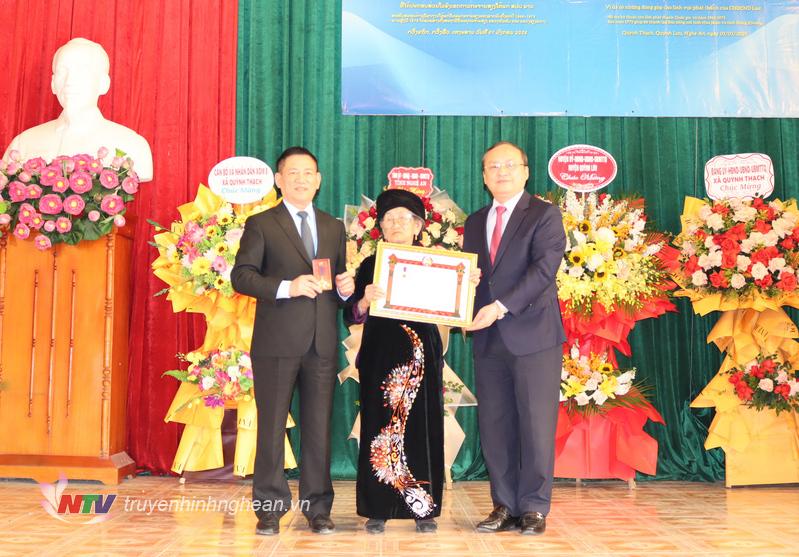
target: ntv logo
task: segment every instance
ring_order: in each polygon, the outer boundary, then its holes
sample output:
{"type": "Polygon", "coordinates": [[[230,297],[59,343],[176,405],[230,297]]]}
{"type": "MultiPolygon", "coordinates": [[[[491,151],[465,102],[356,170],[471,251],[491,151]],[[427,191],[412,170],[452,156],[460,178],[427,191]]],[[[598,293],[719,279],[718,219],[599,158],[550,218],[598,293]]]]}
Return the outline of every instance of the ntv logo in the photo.
{"type": "Polygon", "coordinates": [[[102,522],[110,518],[109,511],[116,498],[115,494],[104,495],[100,494],[62,494],[68,485],[66,477],[62,474],[57,484],[50,484],[40,483],[39,485],[45,499],[41,504],[45,511],[51,516],[63,522],[72,523],[90,524],[102,522]],[[69,520],[63,516],[70,515],[94,515],[88,520],[69,520]]]}

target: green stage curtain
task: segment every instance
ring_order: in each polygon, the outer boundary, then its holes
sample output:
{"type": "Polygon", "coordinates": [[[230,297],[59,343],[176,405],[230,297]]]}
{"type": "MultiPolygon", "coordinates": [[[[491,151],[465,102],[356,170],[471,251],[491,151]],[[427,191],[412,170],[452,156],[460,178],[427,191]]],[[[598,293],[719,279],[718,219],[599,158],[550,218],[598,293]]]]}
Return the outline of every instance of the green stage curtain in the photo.
{"type": "MultiPolygon", "coordinates": [[[[394,166],[429,166],[435,174],[435,184],[446,190],[467,213],[490,202],[481,180],[480,157],[487,147],[501,138],[521,144],[529,154],[531,174],[528,190],[537,194],[555,189],[546,172],[549,157],[562,146],[587,142],[611,152],[619,164],[619,175],[607,191],[615,196],[637,194],[645,196],[648,216],[660,230],[677,233],[684,196],[704,196],[703,164],[714,155],[761,151],[773,159],[776,177],[775,197],[786,198],[799,196],[799,119],[543,117],[342,117],[340,109],[340,63],[341,3],[304,0],[241,0],[239,10],[237,154],[258,157],[272,164],[283,148],[298,143],[316,153],[324,182],[316,201],[322,209],[341,217],[345,204],[358,204],[361,194],[374,198],[387,183],[386,173],[394,166]]],[[[704,340],[718,316],[696,317],[684,300],[677,301],[679,313],[641,323],[631,335],[632,357],[629,362],[638,368],[640,377],[653,388],[653,402],[666,419],[666,426],[648,424],[646,428],[660,443],[657,479],[713,481],[723,478],[723,452],[703,450],[703,444],[712,410],[691,410],[688,405],[716,372],[721,360],[717,349],[704,340]]],[[[336,390],[333,426],[333,473],[335,478],[354,479],[357,443],[347,439],[357,412],[358,386],[350,380],[336,390]]],[[[480,450],[475,408],[462,408],[456,416],[468,435],[453,469],[454,480],[484,479],[486,474],[480,450]]],[[[474,387],[470,340],[453,333],[447,360],[470,388],[474,387]]],[[[291,432],[295,448],[298,432],[291,432]]]]}

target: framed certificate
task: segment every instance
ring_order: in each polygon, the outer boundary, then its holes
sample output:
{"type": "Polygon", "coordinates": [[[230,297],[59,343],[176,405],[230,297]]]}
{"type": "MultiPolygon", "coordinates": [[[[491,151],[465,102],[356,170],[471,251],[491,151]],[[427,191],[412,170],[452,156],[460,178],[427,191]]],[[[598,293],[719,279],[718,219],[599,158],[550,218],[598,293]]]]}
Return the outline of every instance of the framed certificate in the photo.
{"type": "Polygon", "coordinates": [[[470,271],[477,267],[477,255],[468,253],[381,242],[377,244],[375,271],[372,283],[380,286],[386,293],[385,299],[373,301],[370,306],[370,315],[453,326],[465,327],[471,324],[475,289],[469,280],[470,271]]]}

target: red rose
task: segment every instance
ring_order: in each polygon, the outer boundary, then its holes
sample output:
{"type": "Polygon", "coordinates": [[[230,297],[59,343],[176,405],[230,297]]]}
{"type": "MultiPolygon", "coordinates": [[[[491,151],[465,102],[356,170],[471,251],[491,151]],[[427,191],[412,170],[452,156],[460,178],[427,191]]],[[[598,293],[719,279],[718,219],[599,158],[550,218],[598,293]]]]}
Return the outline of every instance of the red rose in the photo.
{"type": "Polygon", "coordinates": [[[709,276],[710,281],[713,286],[717,288],[726,288],[730,285],[728,281],[724,275],[717,271],[718,272],[711,273],[709,276]]]}
{"type": "Polygon", "coordinates": [[[433,221],[437,222],[441,222],[442,220],[442,216],[441,214],[437,212],[433,212],[432,215],[432,217],[433,221]]]}
{"type": "Polygon", "coordinates": [[[722,253],[722,269],[731,269],[737,267],[737,251],[726,251],[722,253]]]}
{"type": "Polygon", "coordinates": [[[729,381],[731,383],[735,385],[741,381],[743,377],[743,373],[742,371],[738,371],[730,376],[729,381]]]}
{"type": "Polygon", "coordinates": [[[373,205],[369,210],[369,216],[376,218],[377,216],[377,211],[376,206],[373,205]]]}
{"type": "Polygon", "coordinates": [[[369,232],[370,237],[375,240],[379,239],[381,234],[379,230],[376,228],[372,228],[369,232]]]}
{"type": "Polygon", "coordinates": [[[788,250],[792,250],[795,246],[795,242],[793,238],[791,237],[786,237],[785,239],[781,241],[780,245],[784,248],[788,250]]]}
{"type": "Polygon", "coordinates": [[[358,215],[359,224],[363,225],[364,221],[368,218],[369,218],[369,213],[365,211],[361,211],[358,215]]]}
{"type": "Polygon", "coordinates": [[[753,252],[750,258],[752,263],[753,264],[759,262],[768,267],[769,263],[772,258],[779,257],[779,252],[773,245],[772,247],[762,248],[753,252]]]}
{"type": "Polygon", "coordinates": [[[726,216],[730,212],[730,208],[722,204],[717,203],[711,208],[712,212],[726,216]]]}
{"type": "Polygon", "coordinates": [[[598,198],[598,202],[601,204],[605,199],[607,196],[607,194],[605,193],[601,193],[598,198]]]}
{"type": "Polygon", "coordinates": [[[455,231],[460,235],[462,235],[464,232],[464,227],[462,226],[457,226],[459,227],[455,227],[455,231]]]}
{"type": "Polygon", "coordinates": [[[774,220],[776,216],[776,212],[772,207],[768,206],[766,206],[764,210],[766,214],[766,218],[769,222],[774,220]]]}
{"type": "Polygon", "coordinates": [[[797,286],[797,280],[795,274],[789,273],[783,273],[781,279],[777,282],[776,286],[780,289],[787,292],[795,290],[797,286]]]}
{"type": "Polygon", "coordinates": [[[755,198],[753,201],[752,206],[758,210],[762,209],[765,205],[762,199],[763,198],[755,198]]]}
{"type": "Polygon", "coordinates": [[[799,227],[795,228],[794,228],[791,234],[792,238],[796,241],[799,241],[799,227]]]}
{"type": "Polygon", "coordinates": [[[772,285],[773,283],[772,275],[768,274],[759,280],[755,280],[755,284],[760,287],[762,288],[766,288],[772,285]]]}
{"type": "Polygon", "coordinates": [[[747,238],[747,235],[744,223],[740,223],[728,229],[726,236],[735,240],[743,240],[747,238]]]}
{"type": "Polygon", "coordinates": [[[722,250],[726,252],[733,251],[737,254],[740,250],[740,244],[734,239],[729,237],[725,237],[722,241],[720,245],[722,250]]]}
{"type": "Polygon", "coordinates": [[[685,265],[685,270],[688,275],[692,274],[699,269],[698,260],[698,256],[692,255],[688,260],[685,265]]]}
{"type": "Polygon", "coordinates": [[[701,229],[697,229],[693,236],[697,237],[700,241],[704,242],[708,235],[705,231],[701,229]]]}
{"type": "Polygon", "coordinates": [[[765,359],[760,364],[760,369],[764,370],[764,372],[769,373],[773,373],[776,368],[776,363],[771,359],[765,359]]]}
{"type": "Polygon", "coordinates": [[[772,228],[770,224],[763,220],[757,220],[754,227],[759,233],[765,234],[772,230],[772,228]]]}

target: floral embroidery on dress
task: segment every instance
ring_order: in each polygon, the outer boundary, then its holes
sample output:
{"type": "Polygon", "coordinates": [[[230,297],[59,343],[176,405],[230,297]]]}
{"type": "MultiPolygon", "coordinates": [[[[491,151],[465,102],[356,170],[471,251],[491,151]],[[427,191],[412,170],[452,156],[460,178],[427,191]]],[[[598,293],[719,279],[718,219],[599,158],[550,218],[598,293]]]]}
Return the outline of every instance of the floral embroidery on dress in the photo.
{"type": "Polygon", "coordinates": [[[370,447],[370,459],[373,471],[379,481],[392,487],[401,495],[412,512],[420,518],[427,516],[432,513],[435,507],[432,496],[421,486],[430,482],[421,482],[416,480],[408,467],[404,448],[405,428],[411,408],[419,390],[424,374],[424,355],[422,342],[414,330],[402,323],[401,327],[408,334],[412,347],[412,358],[407,362],[399,365],[392,369],[380,387],[383,391],[384,405],[392,409],[391,420],[372,441],[370,447]]]}

